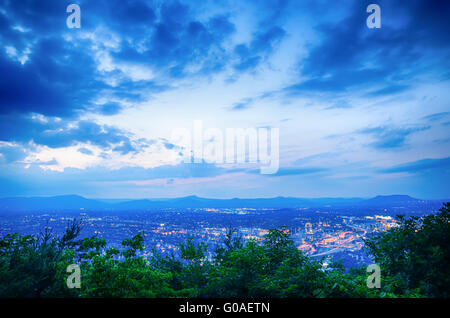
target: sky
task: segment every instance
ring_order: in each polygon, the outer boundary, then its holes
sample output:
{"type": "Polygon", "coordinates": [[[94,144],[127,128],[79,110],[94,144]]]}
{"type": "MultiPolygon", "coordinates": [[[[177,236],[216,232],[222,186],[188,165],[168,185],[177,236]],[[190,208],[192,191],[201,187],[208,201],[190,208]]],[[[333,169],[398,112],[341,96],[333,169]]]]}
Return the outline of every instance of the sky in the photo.
{"type": "MultiPolygon", "coordinates": [[[[369,197],[377,195],[405,194],[424,199],[450,199],[450,57],[450,1],[405,1],[361,0],[335,1],[310,0],[216,1],[137,1],[111,0],[81,1],[14,1],[0,0],[0,197],[76,194],[91,198],[161,198],[194,195],[211,198],[300,197],[369,197]],[[172,132],[181,128],[193,131],[196,122],[201,121],[203,128],[225,133],[227,128],[278,129],[279,168],[272,174],[260,174],[258,163],[183,162],[189,148],[174,141],[172,132]],[[368,28],[366,7],[373,2],[381,8],[381,28],[368,28]],[[72,3],[78,4],[81,11],[80,28],[68,28],[66,7],[72,3]]],[[[217,141],[216,137],[203,137],[203,149],[217,141]]]]}

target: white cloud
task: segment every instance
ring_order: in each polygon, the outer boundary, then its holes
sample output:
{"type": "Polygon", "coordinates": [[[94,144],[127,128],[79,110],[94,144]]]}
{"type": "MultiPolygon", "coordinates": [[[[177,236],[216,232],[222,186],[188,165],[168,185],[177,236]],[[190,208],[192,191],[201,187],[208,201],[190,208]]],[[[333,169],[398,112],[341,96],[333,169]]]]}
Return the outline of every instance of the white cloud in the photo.
{"type": "Polygon", "coordinates": [[[19,62],[23,65],[29,60],[29,55],[31,52],[31,51],[28,47],[23,50],[22,52],[18,52],[16,48],[12,46],[7,45],[6,47],[5,45],[5,51],[8,56],[14,60],[18,61],[19,62]]]}

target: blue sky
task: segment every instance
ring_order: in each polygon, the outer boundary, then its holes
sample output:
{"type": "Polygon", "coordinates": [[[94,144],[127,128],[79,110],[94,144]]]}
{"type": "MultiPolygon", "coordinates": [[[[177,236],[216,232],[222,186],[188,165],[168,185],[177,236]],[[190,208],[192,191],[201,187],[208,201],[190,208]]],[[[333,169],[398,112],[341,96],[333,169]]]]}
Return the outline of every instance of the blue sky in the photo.
{"type": "Polygon", "coordinates": [[[450,25],[447,21],[450,11],[450,3],[442,1],[349,1],[111,1],[2,1],[0,7],[0,196],[77,194],[97,198],[149,198],[194,195],[217,198],[294,196],[299,197],[368,197],[380,194],[407,194],[422,198],[450,198],[450,25]],[[279,127],[280,168],[276,174],[262,176],[252,164],[185,164],[178,159],[183,147],[171,142],[171,132],[178,127],[191,128],[195,120],[201,120],[207,128],[279,127]],[[81,7],[81,29],[69,29],[66,25],[66,6],[75,2],[81,7]],[[371,3],[380,4],[382,25],[381,29],[368,29],[366,7],[371,3]]]}

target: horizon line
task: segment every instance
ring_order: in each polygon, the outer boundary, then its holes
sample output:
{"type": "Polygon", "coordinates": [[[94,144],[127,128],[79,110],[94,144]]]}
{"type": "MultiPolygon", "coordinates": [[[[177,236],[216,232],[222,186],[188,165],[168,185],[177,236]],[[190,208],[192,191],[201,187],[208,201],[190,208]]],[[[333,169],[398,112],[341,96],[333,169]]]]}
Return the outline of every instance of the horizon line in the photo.
{"type": "Polygon", "coordinates": [[[406,194],[379,194],[371,196],[364,196],[360,197],[356,196],[352,197],[337,196],[309,197],[280,196],[268,197],[238,197],[224,198],[204,197],[196,195],[190,195],[174,197],[151,197],[129,198],[109,198],[89,197],[77,194],[70,193],[72,194],[50,195],[18,195],[14,196],[0,197],[0,200],[4,199],[13,198],[45,198],[64,197],[73,196],[80,197],[85,199],[94,200],[122,200],[126,201],[127,200],[131,201],[138,200],[163,200],[180,199],[185,198],[194,197],[202,199],[217,200],[231,200],[235,199],[242,200],[274,199],[280,198],[293,199],[318,200],[323,199],[358,199],[365,200],[380,197],[405,196],[418,200],[432,201],[449,200],[450,198],[420,198],[406,194]]]}

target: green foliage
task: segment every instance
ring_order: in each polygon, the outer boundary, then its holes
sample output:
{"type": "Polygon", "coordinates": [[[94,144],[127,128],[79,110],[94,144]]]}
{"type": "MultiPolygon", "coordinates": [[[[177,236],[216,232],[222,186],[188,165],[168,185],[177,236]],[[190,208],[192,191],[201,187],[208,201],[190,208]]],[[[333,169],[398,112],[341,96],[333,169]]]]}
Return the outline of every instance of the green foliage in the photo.
{"type": "Polygon", "coordinates": [[[144,232],[140,232],[131,239],[126,239],[122,241],[122,246],[127,247],[127,248],[124,253],[123,251],[123,256],[128,259],[136,256],[136,252],[139,251],[143,251],[144,247],[144,232]]]}
{"type": "Polygon", "coordinates": [[[143,231],[122,242],[123,249],[108,248],[104,239],[96,237],[77,239],[82,225],[78,222],[71,222],[61,237],[52,235],[47,229],[38,236],[5,235],[0,241],[0,297],[424,297],[449,297],[449,254],[450,242],[449,213],[450,205],[448,202],[439,214],[418,218],[399,218],[399,226],[367,240],[366,244],[381,268],[381,289],[369,289],[366,284],[368,274],[364,268],[354,268],[346,273],[341,263],[332,263],[326,268],[321,260],[314,259],[304,254],[295,247],[286,229],[271,230],[262,241],[251,240],[245,243],[235,229],[229,229],[222,245],[217,247],[213,254],[207,257],[207,243],[195,244],[192,238],[180,245],[179,254],[162,255],[154,250],[152,257],[143,257],[141,252],[145,249],[145,239],[143,231]],[[66,286],[67,266],[74,263],[81,267],[81,289],[70,289],[66,286]]]}
{"type": "Polygon", "coordinates": [[[181,253],[181,258],[187,260],[191,261],[193,263],[197,263],[197,264],[203,261],[205,257],[205,254],[207,250],[207,244],[203,242],[196,246],[193,242],[193,238],[189,238],[185,244],[181,244],[179,245],[181,253]]]}
{"type": "Polygon", "coordinates": [[[398,219],[398,227],[392,228],[387,232],[366,241],[366,246],[374,256],[375,260],[380,266],[384,274],[391,276],[402,282],[402,290],[395,290],[395,292],[413,292],[419,290],[424,296],[433,297],[450,297],[450,203],[446,203],[437,215],[429,215],[422,218],[415,217],[407,219],[401,215],[398,219]]]}
{"type": "Polygon", "coordinates": [[[173,297],[178,295],[170,286],[168,282],[171,278],[171,274],[149,266],[146,260],[142,257],[130,257],[128,253],[127,256],[123,261],[119,261],[113,258],[109,252],[104,255],[96,256],[89,262],[82,265],[82,273],[86,273],[82,276],[82,287],[80,290],[80,296],[85,297],[173,297]]]}
{"type": "Polygon", "coordinates": [[[0,296],[5,297],[56,297],[75,296],[74,292],[65,287],[65,271],[68,265],[75,262],[75,254],[69,247],[74,247],[78,244],[74,239],[79,232],[77,229],[80,225],[72,222],[62,237],[54,237],[51,232],[47,228],[37,237],[28,235],[24,236],[17,234],[9,234],[3,237],[0,241],[0,296]]]}

